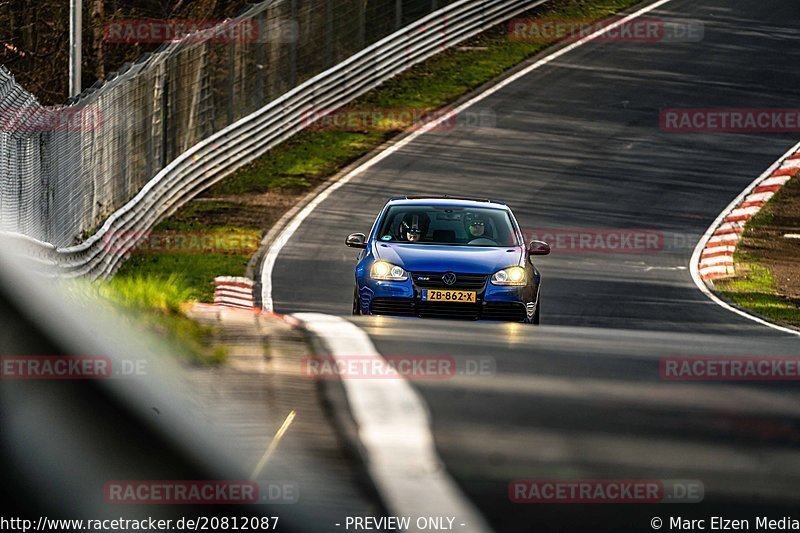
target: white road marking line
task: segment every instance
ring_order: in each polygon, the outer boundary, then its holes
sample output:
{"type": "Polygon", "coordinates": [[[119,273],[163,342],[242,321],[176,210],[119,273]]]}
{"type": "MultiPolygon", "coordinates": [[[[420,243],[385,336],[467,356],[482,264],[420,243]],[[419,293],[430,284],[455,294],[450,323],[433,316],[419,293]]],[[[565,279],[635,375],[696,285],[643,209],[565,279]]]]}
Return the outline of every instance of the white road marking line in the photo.
{"type": "Polygon", "coordinates": [[[711,240],[715,230],[726,216],[758,185],[762,185],[761,181],[766,179],[775,170],[780,167],[781,163],[791,155],[800,150],[800,142],[791,148],[763,173],[752,182],[723,210],[709,227],[694,249],[690,262],[690,271],[694,282],[701,292],[718,305],[747,319],[782,332],[800,337],[800,331],[780,326],[762,319],[732,306],[722,300],[711,291],[701,277],[700,268],[700,257],[707,243],[711,240]]]}
{"type": "MultiPolygon", "coordinates": [[[[359,438],[365,450],[368,470],[391,514],[399,516],[452,516],[460,523],[465,523],[471,533],[489,532],[490,528],[476,508],[463,494],[444,468],[435,448],[428,411],[423,399],[399,373],[395,378],[363,379],[343,379],[342,382],[353,417],[358,427],[359,438]]],[[[305,323],[306,328],[319,337],[337,362],[353,356],[381,369],[380,373],[392,373],[386,361],[375,348],[367,334],[351,322],[339,317],[315,313],[300,313],[291,315],[305,323]]],[[[418,531],[414,526],[406,531],[418,531]]]]}
{"type": "Polygon", "coordinates": [[[281,440],[296,416],[296,411],[291,410],[271,441],[264,454],[254,469],[254,470],[250,477],[251,480],[255,480],[260,474],[277,447],[277,446],[281,440]]]}
{"type": "Polygon", "coordinates": [[[512,83],[578,47],[673,0],[659,0],[594,32],[579,40],[555,51],[465,102],[450,112],[427,124],[350,172],[324,190],[300,211],[283,230],[269,247],[262,265],[261,275],[262,291],[262,309],[269,311],[275,310],[272,294],[272,273],[279,254],[305,219],[326,199],[334,192],[379,162],[445,121],[502,89],[512,83]]]}

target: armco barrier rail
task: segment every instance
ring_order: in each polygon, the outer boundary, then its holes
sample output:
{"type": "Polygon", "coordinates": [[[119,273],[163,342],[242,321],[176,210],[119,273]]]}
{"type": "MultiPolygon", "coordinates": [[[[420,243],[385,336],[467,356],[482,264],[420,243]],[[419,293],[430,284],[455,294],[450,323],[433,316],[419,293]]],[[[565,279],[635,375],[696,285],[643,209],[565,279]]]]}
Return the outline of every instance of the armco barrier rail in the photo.
{"type": "Polygon", "coordinates": [[[4,67],[0,65],[0,231],[15,232],[61,247],[79,244],[171,162],[195,144],[252,113],[320,73],[331,68],[379,40],[455,0],[264,0],[247,6],[236,18],[218,21],[211,31],[198,30],[187,20],[164,21],[119,20],[113,15],[104,26],[106,40],[117,42],[122,35],[136,42],[164,39],[159,49],[142,55],[132,64],[126,64],[60,106],[41,106],[35,96],[24,89],[4,67]]]}
{"type": "Polygon", "coordinates": [[[145,230],[172,213],[203,190],[262,155],[306,126],[304,118],[309,112],[340,107],[411,66],[488,28],[547,0],[460,0],[432,13],[373,44],[333,67],[315,76],[259,109],[193,146],[174,159],[141,189],[138,194],[110,216],[96,233],[79,245],[60,248],[28,238],[20,239],[26,252],[35,258],[35,264],[56,266],[56,275],[66,277],[84,276],[93,279],[105,277],[113,273],[142,232],[133,230],[145,230]]]}

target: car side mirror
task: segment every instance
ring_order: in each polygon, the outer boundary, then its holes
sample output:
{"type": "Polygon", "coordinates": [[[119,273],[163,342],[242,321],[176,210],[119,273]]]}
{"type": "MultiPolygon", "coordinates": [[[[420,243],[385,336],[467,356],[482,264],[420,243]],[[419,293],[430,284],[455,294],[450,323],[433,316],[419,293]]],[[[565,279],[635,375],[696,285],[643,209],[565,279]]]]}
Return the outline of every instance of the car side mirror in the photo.
{"type": "Polygon", "coordinates": [[[361,233],[354,233],[349,235],[346,239],[345,244],[349,247],[365,249],[367,246],[367,239],[365,234],[361,233]]]}
{"type": "Polygon", "coordinates": [[[528,249],[528,253],[531,255],[548,255],[551,251],[550,247],[545,241],[534,240],[529,243],[528,249]]]}

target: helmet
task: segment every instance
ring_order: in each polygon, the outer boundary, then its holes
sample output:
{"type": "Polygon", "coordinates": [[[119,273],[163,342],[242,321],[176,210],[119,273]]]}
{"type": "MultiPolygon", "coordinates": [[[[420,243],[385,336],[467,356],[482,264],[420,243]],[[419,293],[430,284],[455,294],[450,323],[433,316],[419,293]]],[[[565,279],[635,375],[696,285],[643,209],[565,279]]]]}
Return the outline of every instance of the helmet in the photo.
{"type": "Polygon", "coordinates": [[[475,238],[481,237],[485,234],[487,223],[480,214],[469,213],[464,219],[465,228],[469,236],[475,238]]]}
{"type": "Polygon", "coordinates": [[[409,213],[404,216],[400,225],[400,232],[401,236],[406,238],[410,241],[414,242],[424,237],[427,232],[430,225],[430,219],[427,214],[423,212],[417,213],[409,213]]]}

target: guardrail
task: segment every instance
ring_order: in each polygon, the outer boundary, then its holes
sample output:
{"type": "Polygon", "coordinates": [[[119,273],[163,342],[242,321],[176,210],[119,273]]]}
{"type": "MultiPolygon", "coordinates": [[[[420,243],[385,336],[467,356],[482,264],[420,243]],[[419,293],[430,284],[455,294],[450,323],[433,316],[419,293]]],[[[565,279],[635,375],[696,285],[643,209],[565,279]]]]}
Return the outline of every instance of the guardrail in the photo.
{"type": "Polygon", "coordinates": [[[171,214],[202,191],[255,159],[304,128],[308,112],[338,108],[408,68],[493,26],[548,0],[461,0],[445,7],[386,37],[284,94],[267,105],[200,142],[179,156],[148,182],[136,196],[111,215],[97,232],[79,245],[60,248],[28,238],[22,238],[24,254],[35,258],[34,265],[55,267],[56,275],[63,277],[103,278],[113,274],[130,249],[136,245],[143,232],[171,214]]]}

